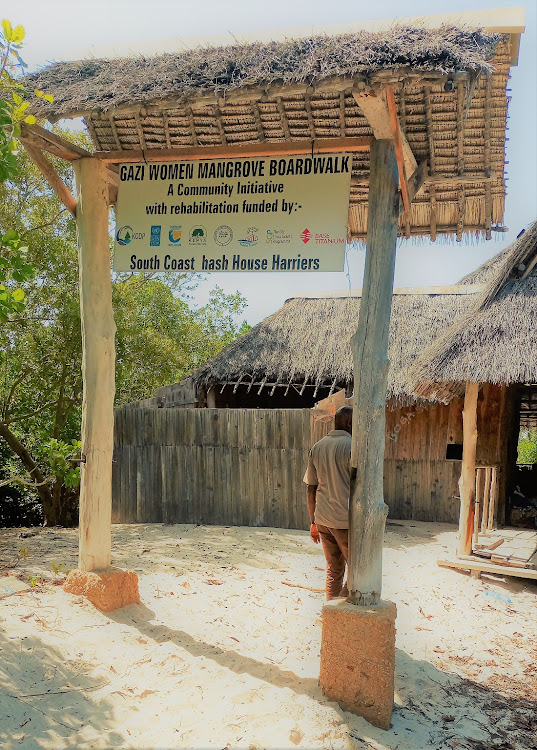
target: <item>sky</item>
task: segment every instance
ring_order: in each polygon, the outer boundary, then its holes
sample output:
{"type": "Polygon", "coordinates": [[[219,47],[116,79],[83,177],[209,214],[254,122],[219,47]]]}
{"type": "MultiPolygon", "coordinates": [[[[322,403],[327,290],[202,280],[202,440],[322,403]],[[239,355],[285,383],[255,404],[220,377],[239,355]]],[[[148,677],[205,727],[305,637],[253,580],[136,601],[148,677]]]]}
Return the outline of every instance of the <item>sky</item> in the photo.
{"type": "MultiPolygon", "coordinates": [[[[521,1],[469,0],[450,0],[449,4],[427,0],[377,0],[373,3],[362,0],[271,0],[270,4],[256,0],[205,0],[202,4],[184,0],[95,0],[88,4],[63,0],[27,0],[19,5],[0,0],[0,16],[9,18],[13,25],[22,24],[27,32],[23,55],[31,71],[55,61],[77,59],[97,55],[105,48],[137,50],[151,42],[152,49],[159,50],[163,39],[227,35],[233,43],[233,35],[266,30],[300,28],[378,19],[492,8],[521,6],[521,1]]],[[[526,30],[522,35],[518,67],[511,68],[507,155],[507,198],[504,224],[510,229],[507,234],[494,234],[491,241],[451,243],[405,240],[398,241],[395,286],[447,285],[453,283],[507,246],[537,215],[537,2],[530,0],[525,4],[526,30]]],[[[273,274],[261,273],[209,273],[193,294],[194,304],[201,305],[207,301],[209,290],[217,284],[227,292],[240,291],[248,303],[244,316],[252,325],[277,310],[287,298],[299,293],[362,287],[365,249],[348,249],[346,272],[273,274]]]]}

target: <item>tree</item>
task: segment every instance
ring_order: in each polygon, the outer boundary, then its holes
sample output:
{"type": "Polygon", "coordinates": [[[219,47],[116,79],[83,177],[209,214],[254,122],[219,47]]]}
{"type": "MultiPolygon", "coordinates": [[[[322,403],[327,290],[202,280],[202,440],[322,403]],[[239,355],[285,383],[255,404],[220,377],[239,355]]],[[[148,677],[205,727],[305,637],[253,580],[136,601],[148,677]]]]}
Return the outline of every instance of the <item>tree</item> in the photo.
{"type": "MultiPolygon", "coordinates": [[[[19,173],[0,186],[0,232],[4,226],[13,227],[22,243],[30,238],[27,260],[36,272],[22,284],[26,306],[24,311],[10,317],[0,330],[0,436],[13,455],[8,467],[12,476],[32,487],[41,500],[47,524],[73,525],[77,520],[79,484],[80,416],[82,396],[81,343],[76,234],[75,223],[29,158],[21,153],[19,173]]],[[[192,276],[131,276],[123,274],[114,278],[113,291],[117,332],[117,404],[148,397],[159,387],[179,380],[234,338],[240,332],[236,317],[245,306],[240,294],[226,295],[219,289],[214,290],[207,306],[193,311],[187,303],[188,293],[197,280],[192,276]]],[[[70,166],[54,159],[55,167],[67,184],[72,180],[70,166]]],[[[88,146],[83,135],[62,134],[75,139],[82,145],[88,146]]]]}

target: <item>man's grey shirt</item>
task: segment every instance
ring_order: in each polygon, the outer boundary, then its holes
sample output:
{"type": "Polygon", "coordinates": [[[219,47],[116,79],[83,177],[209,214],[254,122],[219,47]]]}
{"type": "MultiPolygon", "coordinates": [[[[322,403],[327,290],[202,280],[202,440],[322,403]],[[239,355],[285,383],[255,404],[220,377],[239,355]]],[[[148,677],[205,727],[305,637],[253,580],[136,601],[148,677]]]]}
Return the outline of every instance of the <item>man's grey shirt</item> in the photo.
{"type": "Polygon", "coordinates": [[[349,505],[351,462],[351,436],[346,430],[332,430],[310,449],[308,465],[303,480],[306,485],[317,485],[316,499],[315,522],[330,528],[345,529],[349,528],[349,505]]]}

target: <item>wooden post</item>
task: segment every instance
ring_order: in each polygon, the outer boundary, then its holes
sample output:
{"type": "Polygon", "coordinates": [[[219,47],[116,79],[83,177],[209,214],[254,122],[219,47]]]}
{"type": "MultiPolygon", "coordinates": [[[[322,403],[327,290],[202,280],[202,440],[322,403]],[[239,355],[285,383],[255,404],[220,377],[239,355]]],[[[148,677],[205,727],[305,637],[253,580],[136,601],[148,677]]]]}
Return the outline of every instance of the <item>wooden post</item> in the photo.
{"type": "Polygon", "coordinates": [[[113,436],[113,405],[115,390],[115,326],[112,308],[112,291],[110,266],[108,188],[105,165],[97,159],[85,157],[75,162],[77,190],[77,219],[79,254],[79,268],[83,355],[82,366],[84,388],[82,414],[82,454],[79,535],[79,568],[84,571],[104,570],[110,567],[111,555],[111,495],[113,436]]]}
{"type": "Polygon", "coordinates": [[[479,383],[466,382],[466,387],[463,414],[463,450],[462,471],[459,483],[461,500],[459,524],[459,546],[458,553],[464,555],[471,555],[472,545],[472,537],[474,525],[475,505],[475,482],[477,435],[477,407],[479,388],[479,383]]]}
{"type": "Polygon", "coordinates": [[[366,606],[379,603],[381,594],[383,537],[387,510],[383,495],[383,482],[385,431],[385,411],[388,365],[388,338],[393,286],[398,219],[400,208],[398,188],[398,169],[393,141],[384,139],[373,141],[371,155],[366,262],[358,326],[352,341],[355,390],[355,406],[353,415],[352,466],[357,468],[355,477],[351,482],[350,509],[350,533],[348,585],[351,603],[366,606]]]}
{"type": "Polygon", "coordinates": [[[485,490],[485,482],[486,470],[482,467],[476,468],[475,485],[475,507],[473,533],[473,548],[475,548],[478,543],[479,536],[479,529],[482,503],[481,503],[485,490]]]}
{"type": "Polygon", "coordinates": [[[487,530],[488,516],[491,486],[493,467],[485,467],[485,483],[483,504],[481,524],[481,533],[485,534],[487,530]]]}

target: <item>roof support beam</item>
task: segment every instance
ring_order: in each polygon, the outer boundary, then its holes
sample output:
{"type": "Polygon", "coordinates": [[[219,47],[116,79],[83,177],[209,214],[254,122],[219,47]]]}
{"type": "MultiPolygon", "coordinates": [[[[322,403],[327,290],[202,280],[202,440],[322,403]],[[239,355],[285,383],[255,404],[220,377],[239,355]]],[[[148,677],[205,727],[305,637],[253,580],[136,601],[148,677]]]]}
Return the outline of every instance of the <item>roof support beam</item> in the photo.
{"type": "MultiPolygon", "coordinates": [[[[386,88],[379,95],[365,94],[353,91],[355,100],[371,128],[376,139],[388,139],[393,140],[394,136],[389,112],[386,88]]],[[[398,127],[401,139],[405,169],[408,175],[412,174],[417,167],[417,163],[406,137],[399,125],[398,127]]]]}
{"type": "Polygon", "coordinates": [[[179,161],[236,158],[253,158],[290,155],[305,155],[368,151],[374,138],[370,137],[358,137],[354,138],[333,138],[271,143],[267,142],[248,144],[188,147],[183,147],[171,149],[149,149],[145,150],[137,149],[121,151],[97,151],[93,156],[108,164],[138,162],[144,161],[159,162],[174,162],[179,161]]]}
{"type": "Polygon", "coordinates": [[[23,142],[23,146],[30,157],[35,163],[58,197],[76,219],[76,200],[63,181],[48,158],[37,148],[27,143],[23,142]]]}
{"type": "MultiPolygon", "coordinates": [[[[94,154],[37,125],[28,126],[30,125],[22,124],[19,139],[24,147],[30,146],[34,152],[39,151],[44,151],[52,155],[67,161],[74,162],[82,158],[92,158],[94,154]]],[[[113,167],[108,167],[106,174],[108,182],[117,186],[119,183],[119,176],[113,167]]]]}
{"type": "Polygon", "coordinates": [[[405,212],[410,211],[410,206],[403,150],[402,133],[398,119],[394,93],[392,86],[386,86],[386,97],[390,122],[394,143],[399,175],[399,183],[405,212]]]}

